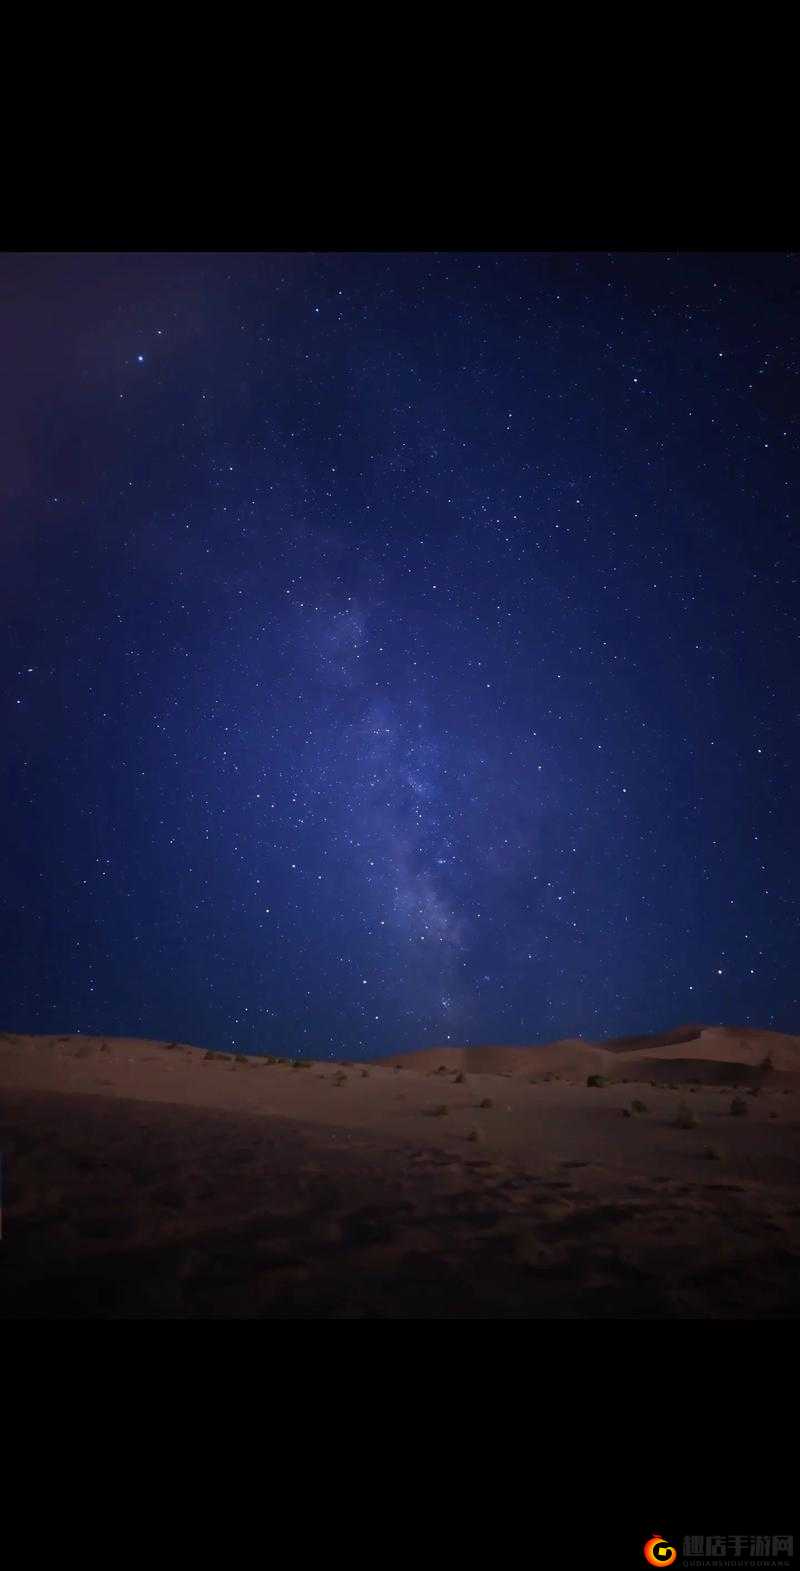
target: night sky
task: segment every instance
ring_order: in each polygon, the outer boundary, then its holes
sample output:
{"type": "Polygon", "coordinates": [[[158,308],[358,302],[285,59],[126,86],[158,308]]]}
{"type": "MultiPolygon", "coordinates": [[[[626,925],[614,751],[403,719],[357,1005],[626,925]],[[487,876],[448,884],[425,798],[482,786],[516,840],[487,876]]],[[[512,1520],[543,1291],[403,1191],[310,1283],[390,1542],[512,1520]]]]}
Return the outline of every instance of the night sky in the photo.
{"type": "Polygon", "coordinates": [[[700,1021],[798,1030],[798,634],[799,258],[795,253],[360,253],[8,254],[0,260],[0,595],[5,743],[0,774],[0,1027],[9,1031],[125,1034],[293,1056],[364,1058],[423,1045],[606,1037],[700,1021]]]}

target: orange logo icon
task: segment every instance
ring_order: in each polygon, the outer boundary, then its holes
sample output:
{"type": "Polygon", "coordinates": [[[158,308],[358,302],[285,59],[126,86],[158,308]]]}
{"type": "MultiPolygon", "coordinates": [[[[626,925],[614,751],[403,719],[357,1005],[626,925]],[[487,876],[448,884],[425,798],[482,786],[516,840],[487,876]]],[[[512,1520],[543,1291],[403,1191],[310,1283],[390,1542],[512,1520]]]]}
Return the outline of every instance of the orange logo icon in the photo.
{"type": "Polygon", "coordinates": [[[656,1535],[650,1538],[644,1546],[644,1556],[649,1565],[656,1568],[671,1567],[677,1559],[677,1552],[675,1548],[660,1536],[656,1535]]]}

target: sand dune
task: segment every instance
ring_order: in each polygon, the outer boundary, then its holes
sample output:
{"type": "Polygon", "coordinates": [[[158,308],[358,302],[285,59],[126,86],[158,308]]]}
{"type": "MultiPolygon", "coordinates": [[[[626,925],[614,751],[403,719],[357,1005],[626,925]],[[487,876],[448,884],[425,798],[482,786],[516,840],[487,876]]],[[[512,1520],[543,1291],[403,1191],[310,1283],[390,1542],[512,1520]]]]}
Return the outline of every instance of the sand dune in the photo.
{"type": "Polygon", "coordinates": [[[563,1039],[552,1043],[529,1046],[508,1046],[494,1045],[463,1047],[444,1046],[414,1051],[374,1062],[396,1064],[426,1072],[434,1071],[443,1066],[450,1070],[486,1074],[512,1074],[541,1075],[556,1073],[580,1076],[607,1072],[613,1063],[612,1055],[599,1047],[578,1039],[563,1039]]]}
{"type": "Polygon", "coordinates": [[[612,1043],[593,1043],[574,1038],[532,1046],[476,1046],[472,1048],[425,1048],[388,1061],[425,1072],[441,1067],[484,1075],[560,1075],[570,1079],[602,1074],[611,1079],[670,1079],[710,1084],[759,1081],[764,1064],[784,1075],[800,1075],[800,1037],[733,1026],[682,1026],[673,1031],[664,1031],[642,1037],[619,1037],[612,1043]]]}
{"type": "Polygon", "coordinates": [[[712,1027],[701,1029],[695,1038],[661,1043],[643,1051],[636,1050],[616,1053],[613,1077],[648,1077],[663,1082],[750,1086],[763,1087],[769,1084],[786,1086],[800,1083],[800,1038],[770,1031],[741,1030],[733,1028],[712,1027]]]}
{"type": "Polygon", "coordinates": [[[682,1042],[695,1040],[705,1028],[701,1025],[688,1025],[674,1028],[663,1032],[606,1039],[601,1044],[607,1051],[618,1052],[646,1051],[651,1048],[682,1042]]]}
{"type": "Polygon", "coordinates": [[[746,1071],[764,1068],[786,1074],[800,1074],[800,1036],[746,1028],[692,1026],[639,1037],[620,1038],[600,1045],[573,1038],[532,1046],[435,1047],[408,1053],[388,1061],[427,1072],[434,1071],[441,1065],[449,1069],[481,1073],[538,1075],[555,1074],[570,1077],[600,1073],[614,1079],[630,1077],[634,1068],[645,1078],[691,1078],[696,1064],[698,1082],[721,1083],[727,1077],[751,1080],[746,1071]]]}
{"type": "Polygon", "coordinates": [[[798,1037],[714,1027],[699,1029],[698,1038],[619,1052],[574,1040],[537,1047],[434,1048],[369,1065],[326,1062],[294,1067],[289,1061],[210,1052],[184,1044],[81,1036],[0,1036],[0,1147],[4,1157],[3,1243],[0,1258],[0,1314],[6,1317],[527,1318],[796,1316],[800,1310],[800,1084],[793,1068],[760,1069],[767,1051],[784,1066],[797,1064],[798,1037]],[[589,1088],[586,1076],[608,1070],[605,1086],[589,1088]]]}

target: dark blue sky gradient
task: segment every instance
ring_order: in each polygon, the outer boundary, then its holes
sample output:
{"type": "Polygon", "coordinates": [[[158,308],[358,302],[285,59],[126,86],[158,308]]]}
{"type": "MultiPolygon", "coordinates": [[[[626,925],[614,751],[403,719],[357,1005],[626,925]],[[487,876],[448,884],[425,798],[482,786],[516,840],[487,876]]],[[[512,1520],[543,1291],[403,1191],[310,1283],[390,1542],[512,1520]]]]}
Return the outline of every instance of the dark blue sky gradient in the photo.
{"type": "Polygon", "coordinates": [[[359,1057],[442,1042],[526,1042],[576,1034],[597,1038],[699,1020],[800,1030],[798,995],[798,257],[784,254],[362,254],[8,255],[0,261],[3,696],[1,1025],[7,1030],[123,1033],[298,1055],[359,1057]]]}

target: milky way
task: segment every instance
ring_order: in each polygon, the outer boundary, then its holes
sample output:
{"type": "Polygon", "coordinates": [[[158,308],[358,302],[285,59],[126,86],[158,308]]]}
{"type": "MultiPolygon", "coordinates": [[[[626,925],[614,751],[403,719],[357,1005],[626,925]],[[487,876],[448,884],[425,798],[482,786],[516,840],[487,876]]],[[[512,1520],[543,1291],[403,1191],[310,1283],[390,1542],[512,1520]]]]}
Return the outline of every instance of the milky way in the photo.
{"type": "Polygon", "coordinates": [[[5,524],[0,553],[7,728],[3,778],[2,1023],[7,1030],[121,1032],[252,1050],[358,1057],[438,1042],[514,1042],[629,1033],[700,1019],[797,1029],[798,266],[794,255],[223,255],[5,257],[2,306],[5,524]]]}

